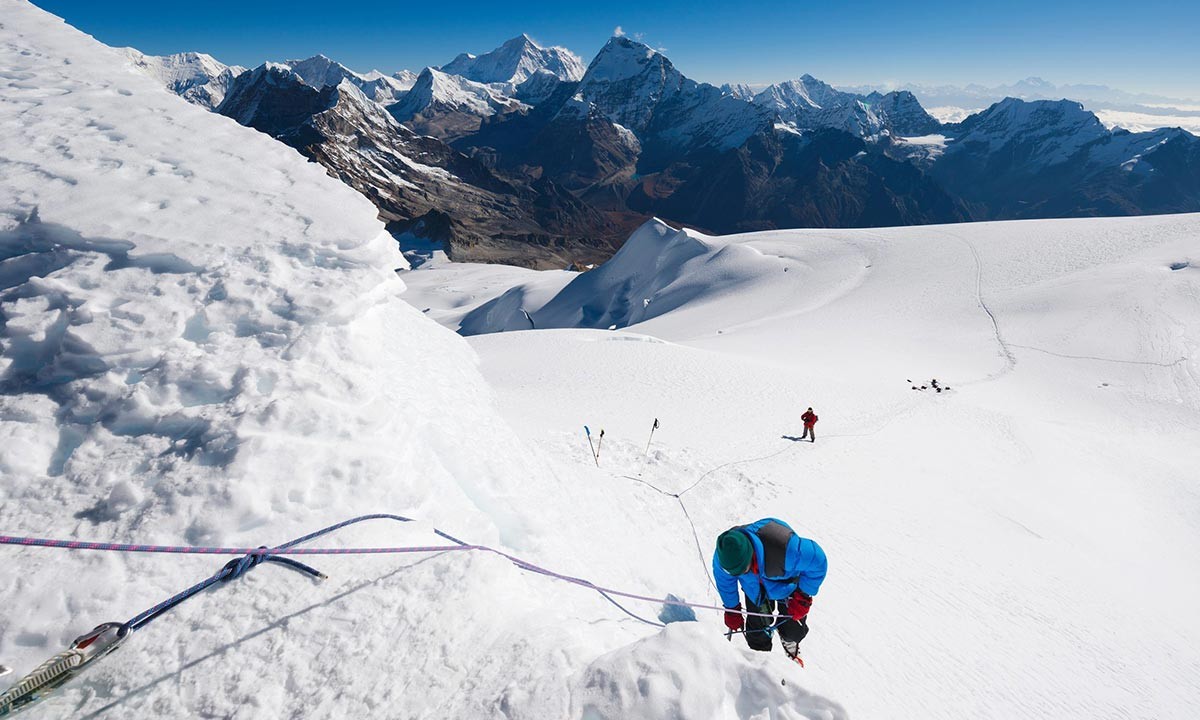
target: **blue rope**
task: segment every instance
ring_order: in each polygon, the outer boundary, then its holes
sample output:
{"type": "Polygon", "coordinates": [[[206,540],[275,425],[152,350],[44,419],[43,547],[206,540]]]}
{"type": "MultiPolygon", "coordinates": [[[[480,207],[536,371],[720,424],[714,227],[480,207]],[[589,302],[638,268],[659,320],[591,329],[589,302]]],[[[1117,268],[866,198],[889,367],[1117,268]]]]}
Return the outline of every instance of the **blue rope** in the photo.
{"type": "MultiPolygon", "coordinates": [[[[131,631],[139,630],[165,613],[217,583],[233,581],[264,562],[279,564],[317,579],[326,579],[325,575],[314,568],[290,558],[262,553],[246,555],[229,561],[215,574],[135,616],[126,623],[131,631]]],[[[329,526],[271,548],[260,545],[261,549],[278,550],[287,549],[360,522],[375,519],[390,519],[402,522],[412,522],[411,518],[389,514],[371,514],[357,517],[329,526]]],[[[435,529],[436,534],[460,545],[466,544],[435,529]]]]}
{"type": "Polygon", "coordinates": [[[131,631],[136,631],[166,612],[217,583],[228,582],[240,577],[250,570],[264,562],[276,563],[318,579],[325,579],[325,574],[305,564],[290,558],[263,554],[251,554],[228,561],[216,574],[152,607],[129,620],[126,624],[131,631]]]}

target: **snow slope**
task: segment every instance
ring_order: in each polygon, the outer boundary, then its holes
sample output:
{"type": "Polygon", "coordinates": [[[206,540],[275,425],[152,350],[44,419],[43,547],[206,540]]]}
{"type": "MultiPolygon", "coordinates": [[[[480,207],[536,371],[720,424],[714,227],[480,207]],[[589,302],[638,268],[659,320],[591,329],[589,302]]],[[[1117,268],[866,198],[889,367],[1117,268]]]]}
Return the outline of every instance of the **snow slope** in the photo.
{"type": "Polygon", "coordinates": [[[405,281],[419,310],[442,325],[467,335],[506,330],[530,329],[530,320],[521,310],[527,306],[532,309],[540,308],[576,277],[579,273],[563,270],[539,271],[521,267],[487,264],[450,262],[443,251],[437,250],[426,260],[417,259],[413,261],[415,272],[407,273],[405,281]]]}
{"type": "MultiPolygon", "coordinates": [[[[356,513],[391,511],[422,519],[412,526],[362,525],[328,540],[328,544],[426,544],[433,524],[470,541],[493,543],[563,571],[650,593],[700,594],[701,583],[672,560],[694,550],[692,538],[654,529],[656,509],[587,485],[518,438],[499,414],[467,343],[401,302],[403,257],[366,200],[279,142],[174,97],[151,78],[128,72],[124,57],[21,0],[0,0],[0,383],[0,528],[9,534],[140,542],[255,545],[279,542],[356,513]],[[646,528],[645,538],[628,539],[630,527],[646,528]]],[[[321,585],[271,566],[202,594],[132,636],[124,647],[27,717],[563,717],[576,707],[594,717],[616,716],[633,707],[667,718],[685,690],[658,682],[647,696],[635,668],[652,661],[662,675],[688,679],[685,688],[726,676],[725,691],[709,695],[736,718],[765,710],[737,699],[790,671],[785,661],[731,648],[695,668],[693,634],[717,630],[717,621],[660,636],[591,592],[525,574],[496,556],[453,554],[448,556],[346,557],[313,562],[331,577],[321,585]]],[[[125,619],[219,569],[216,558],[123,556],[2,548],[10,582],[0,585],[0,658],[22,674],[100,621],[125,619]]],[[[838,705],[798,690],[771,698],[803,697],[803,717],[843,717],[838,705]]]]}
{"type": "MultiPolygon", "coordinates": [[[[865,230],[797,230],[715,238],[649,223],[606,266],[580,275],[542,308],[526,305],[539,328],[559,323],[569,328],[472,336],[504,413],[528,441],[631,504],[658,504],[660,524],[705,545],[732,524],[773,514],[822,543],[831,561],[828,579],[813,605],[804,688],[840,700],[851,717],[994,718],[1191,718],[1200,702],[1200,620],[1192,609],[1200,599],[1200,493],[1194,479],[1200,453],[1200,215],[1037,221],[865,230]],[[800,413],[811,404],[820,416],[815,444],[797,443],[800,413]],[[577,426],[607,431],[598,470],[577,426]],[[662,422],[644,456],[652,419],[662,422]],[[928,390],[931,377],[951,391],[928,390]]],[[[678,557],[684,591],[708,585],[704,557],[678,557]]],[[[447,268],[441,287],[457,288],[447,268]]]]}

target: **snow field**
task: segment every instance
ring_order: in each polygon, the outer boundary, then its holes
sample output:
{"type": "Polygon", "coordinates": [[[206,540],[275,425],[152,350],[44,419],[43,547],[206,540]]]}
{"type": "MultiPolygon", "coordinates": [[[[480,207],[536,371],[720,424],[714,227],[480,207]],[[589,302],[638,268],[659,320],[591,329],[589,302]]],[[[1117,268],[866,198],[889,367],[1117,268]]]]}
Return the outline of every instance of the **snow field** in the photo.
{"type": "MultiPolygon", "coordinates": [[[[697,253],[680,258],[676,234],[654,225],[642,229],[610,265],[632,270],[584,273],[533,315],[540,328],[572,306],[635,309],[589,318],[599,328],[618,318],[621,331],[573,329],[509,332],[470,338],[506,414],[522,436],[654,514],[673,546],[694,527],[707,557],[713,536],[735,523],[775,514],[822,543],[830,558],[830,577],[813,606],[804,687],[840,701],[852,717],[1188,717],[1197,700],[1190,678],[1200,667],[1193,605],[1200,597],[1197,530],[1200,508],[1192,470],[1200,464],[1200,390],[1196,346],[1200,274],[1188,274],[1200,240],[1200,219],[1193,215],[1111,220],[1042,221],[860,231],[794,231],[719,238],[695,236],[697,253]],[[817,444],[796,443],[800,414],[810,404],[820,413],[817,444]],[[607,430],[599,471],[575,422],[607,430]],[[685,291],[688,298],[660,315],[640,312],[685,291]],[[648,459],[641,457],[653,418],[662,421],[648,459]],[[935,376],[952,391],[911,390],[935,376]]],[[[694,543],[657,575],[689,599],[712,592],[694,543]]]]}

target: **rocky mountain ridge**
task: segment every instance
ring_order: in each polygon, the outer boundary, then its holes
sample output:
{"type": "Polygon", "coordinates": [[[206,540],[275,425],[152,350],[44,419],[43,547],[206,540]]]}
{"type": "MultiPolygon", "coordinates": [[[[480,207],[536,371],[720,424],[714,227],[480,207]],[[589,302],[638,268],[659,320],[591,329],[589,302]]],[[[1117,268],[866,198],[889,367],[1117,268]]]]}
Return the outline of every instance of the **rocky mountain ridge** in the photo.
{"type": "Polygon", "coordinates": [[[856,93],[839,90],[809,75],[752,92],[746,85],[715,87],[684,76],[664,54],[625,36],[612,37],[587,66],[563,48],[543,48],[523,34],[480,56],[462,54],[440,68],[426,68],[417,76],[356,73],[323,56],[262,66],[231,81],[224,66],[192,62],[199,77],[167,87],[202,105],[239,84],[237,101],[220,101],[218,110],[287,142],[369,197],[393,227],[447,242],[457,259],[498,259],[531,265],[601,259],[650,214],[715,233],[791,227],[891,225],[990,219],[1200,211],[1200,139],[1179,129],[1139,133],[1109,130],[1077,102],[1006,99],[956,124],[940,124],[909,91],[856,93]],[[415,173],[405,159],[441,172],[415,173]]]}

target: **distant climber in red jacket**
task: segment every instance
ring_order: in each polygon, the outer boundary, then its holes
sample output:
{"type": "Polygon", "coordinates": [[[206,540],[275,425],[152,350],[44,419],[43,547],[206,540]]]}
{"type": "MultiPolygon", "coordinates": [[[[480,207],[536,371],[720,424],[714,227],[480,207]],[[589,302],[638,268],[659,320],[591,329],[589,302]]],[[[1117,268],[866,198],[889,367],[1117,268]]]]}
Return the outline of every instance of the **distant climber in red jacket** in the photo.
{"type": "Polygon", "coordinates": [[[800,439],[802,440],[806,438],[810,439],[810,442],[815,442],[815,431],[814,427],[819,418],[810,406],[801,417],[804,424],[804,431],[800,439]]]}

